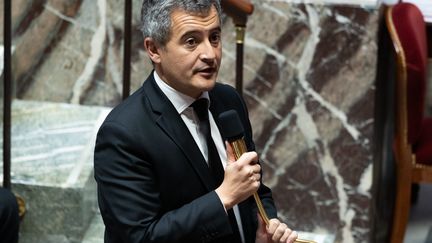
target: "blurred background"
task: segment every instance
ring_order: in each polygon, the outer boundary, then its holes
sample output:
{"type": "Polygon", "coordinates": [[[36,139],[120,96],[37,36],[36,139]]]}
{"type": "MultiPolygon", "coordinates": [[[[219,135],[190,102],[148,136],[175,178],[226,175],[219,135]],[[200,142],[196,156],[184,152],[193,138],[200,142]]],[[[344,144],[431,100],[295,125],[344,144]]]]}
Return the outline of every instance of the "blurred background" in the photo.
{"type": "MultiPolygon", "coordinates": [[[[263,163],[264,181],[272,190],[279,212],[279,217],[291,227],[302,232],[302,238],[314,238],[318,242],[389,242],[396,186],[396,172],[392,149],[394,122],[393,84],[387,74],[395,71],[394,55],[390,55],[392,45],[384,22],[386,5],[373,0],[330,1],[253,0],[254,12],[248,18],[244,45],[243,92],[249,111],[258,152],[263,163]]],[[[137,89],[151,72],[152,66],[143,48],[142,36],[139,30],[141,0],[131,0],[131,35],[125,35],[125,1],[109,0],[12,0],[11,27],[12,38],[11,53],[12,114],[11,131],[11,168],[12,190],[26,201],[26,213],[21,222],[20,242],[103,242],[103,224],[97,209],[95,181],[92,174],[94,141],[98,127],[112,107],[121,102],[124,77],[124,45],[130,44],[130,62],[126,70],[130,75],[130,93],[137,89]]],[[[235,86],[236,40],[235,26],[230,16],[223,15],[223,56],[218,81],[235,86]]],[[[413,218],[404,237],[418,237],[405,242],[432,242],[432,211],[425,206],[418,214],[422,221],[426,211],[430,215],[417,227],[413,218]]],[[[418,199],[413,206],[430,205],[432,189],[426,185],[416,189],[418,199]]],[[[432,22],[432,4],[419,0],[425,19],[432,22]]],[[[425,114],[432,114],[431,91],[428,87],[425,114]]],[[[4,31],[4,0],[0,0],[0,32],[4,31]]],[[[4,34],[0,36],[1,67],[3,67],[4,34]]],[[[427,23],[427,34],[431,33],[432,25],[427,23]]],[[[3,87],[0,94],[5,98],[3,87]]]]}

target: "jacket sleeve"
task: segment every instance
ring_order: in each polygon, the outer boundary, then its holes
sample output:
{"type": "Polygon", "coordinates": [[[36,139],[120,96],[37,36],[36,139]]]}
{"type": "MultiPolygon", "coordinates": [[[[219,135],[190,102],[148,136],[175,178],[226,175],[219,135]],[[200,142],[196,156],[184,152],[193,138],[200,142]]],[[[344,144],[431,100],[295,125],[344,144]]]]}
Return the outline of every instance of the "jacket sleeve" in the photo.
{"type": "Polygon", "coordinates": [[[208,242],[214,239],[232,232],[222,204],[216,193],[212,191],[172,211],[163,212],[158,184],[158,180],[155,176],[153,162],[143,160],[146,156],[135,143],[139,143],[134,136],[133,131],[129,131],[119,124],[112,122],[105,122],[99,130],[96,143],[94,158],[94,170],[97,186],[99,207],[106,227],[105,242],[126,242],[130,243],[141,242],[208,242]]]}

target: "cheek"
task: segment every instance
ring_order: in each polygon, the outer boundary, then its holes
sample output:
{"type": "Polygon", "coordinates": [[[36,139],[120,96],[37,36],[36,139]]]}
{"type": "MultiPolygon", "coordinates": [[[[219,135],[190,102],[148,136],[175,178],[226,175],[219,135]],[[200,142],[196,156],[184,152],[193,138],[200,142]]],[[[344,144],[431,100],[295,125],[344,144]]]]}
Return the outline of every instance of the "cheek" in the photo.
{"type": "Polygon", "coordinates": [[[218,59],[219,64],[220,63],[222,56],[222,50],[219,48],[215,50],[215,54],[217,59],[218,59]]]}
{"type": "Polygon", "coordinates": [[[182,69],[189,70],[193,69],[194,67],[197,63],[198,58],[194,55],[190,54],[191,55],[186,55],[179,57],[178,58],[176,61],[177,65],[181,66],[182,69]]]}
{"type": "Polygon", "coordinates": [[[166,63],[166,68],[173,70],[175,70],[174,69],[178,71],[179,70],[185,69],[185,59],[181,56],[177,55],[174,55],[170,56],[170,61],[166,63]]]}
{"type": "MultiPolygon", "coordinates": [[[[183,58],[176,58],[178,59],[174,60],[173,65],[171,68],[174,68],[178,70],[176,71],[180,71],[179,75],[185,75],[187,71],[187,70],[191,69],[192,65],[191,65],[183,58]]],[[[169,68],[171,67],[167,67],[169,68]]]]}

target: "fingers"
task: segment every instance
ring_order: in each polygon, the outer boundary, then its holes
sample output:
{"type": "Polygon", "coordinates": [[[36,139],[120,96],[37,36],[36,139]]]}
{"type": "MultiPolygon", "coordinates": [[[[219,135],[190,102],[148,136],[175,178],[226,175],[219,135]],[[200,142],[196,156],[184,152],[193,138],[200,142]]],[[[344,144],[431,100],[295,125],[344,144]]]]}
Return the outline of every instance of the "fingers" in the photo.
{"type": "Polygon", "coordinates": [[[279,242],[285,242],[283,243],[287,242],[287,241],[291,235],[292,231],[292,230],[287,227],[284,231],[282,235],[279,240],[279,242]]]}
{"type": "Polygon", "coordinates": [[[258,163],[258,154],[256,152],[252,151],[253,152],[247,152],[241,155],[241,156],[237,161],[238,163],[247,164],[253,165],[258,163]]]}
{"type": "MultiPolygon", "coordinates": [[[[236,161],[240,163],[250,164],[254,164],[258,163],[258,156],[256,152],[247,152],[243,154],[242,154],[238,160],[236,161]]],[[[226,147],[227,158],[228,162],[235,162],[236,160],[234,150],[230,143],[226,141],[225,143],[226,147]]]]}
{"type": "Polygon", "coordinates": [[[226,145],[227,161],[228,165],[230,163],[232,163],[236,161],[234,151],[230,143],[226,141],[225,143],[226,145]]]}
{"type": "Polygon", "coordinates": [[[280,221],[276,219],[270,219],[269,224],[267,227],[268,228],[267,232],[272,236],[274,235],[280,223],[280,221]]]}
{"type": "Polygon", "coordinates": [[[252,182],[260,182],[261,176],[261,175],[258,171],[258,173],[251,172],[253,171],[251,169],[249,175],[248,179],[252,182]]]}
{"type": "Polygon", "coordinates": [[[234,150],[231,144],[227,141],[225,141],[226,148],[227,160],[228,163],[237,162],[240,164],[246,165],[249,164],[251,165],[259,163],[258,162],[258,154],[255,152],[247,152],[243,154],[236,160],[236,158],[234,150]]]}
{"type": "Polygon", "coordinates": [[[292,231],[288,238],[286,242],[292,243],[296,242],[295,241],[298,237],[298,233],[296,231],[292,231]]]}
{"type": "Polygon", "coordinates": [[[227,161],[227,165],[231,165],[236,172],[238,176],[243,176],[247,179],[248,178],[252,181],[260,181],[261,177],[261,167],[258,163],[258,156],[256,152],[247,152],[243,154],[236,161],[234,152],[232,147],[230,143],[226,142],[227,161]]]}
{"type": "Polygon", "coordinates": [[[245,154],[237,161],[238,165],[239,173],[243,174],[245,179],[247,179],[253,186],[257,188],[260,186],[261,174],[261,167],[256,161],[258,158],[256,153],[254,152],[250,152],[246,154],[245,154]]]}
{"type": "Polygon", "coordinates": [[[271,236],[272,242],[274,242],[293,243],[297,238],[297,232],[291,230],[286,224],[282,223],[277,219],[271,219],[269,223],[268,229],[267,231],[270,236],[271,236]]]}
{"type": "Polygon", "coordinates": [[[235,155],[232,146],[228,143],[226,143],[227,159],[227,165],[225,169],[224,179],[220,187],[216,189],[216,192],[223,202],[226,208],[238,203],[249,197],[255,192],[257,191],[261,183],[261,166],[257,163],[258,159],[258,156],[256,152],[248,152],[243,154],[239,159],[235,160],[235,155]]]}
{"type": "Polygon", "coordinates": [[[256,174],[260,175],[261,167],[259,164],[253,164],[255,165],[251,165],[250,169],[249,167],[248,175],[250,176],[254,176],[256,174]]]}

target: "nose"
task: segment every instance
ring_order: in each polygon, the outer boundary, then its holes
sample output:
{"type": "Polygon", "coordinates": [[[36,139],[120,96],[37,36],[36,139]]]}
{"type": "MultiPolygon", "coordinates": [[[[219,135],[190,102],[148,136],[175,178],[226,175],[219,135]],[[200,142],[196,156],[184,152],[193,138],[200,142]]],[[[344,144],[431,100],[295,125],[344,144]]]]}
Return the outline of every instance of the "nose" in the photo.
{"type": "Polygon", "coordinates": [[[211,41],[204,41],[202,44],[201,42],[200,58],[202,61],[210,64],[216,61],[216,52],[218,47],[213,46],[210,42],[211,41]]]}

